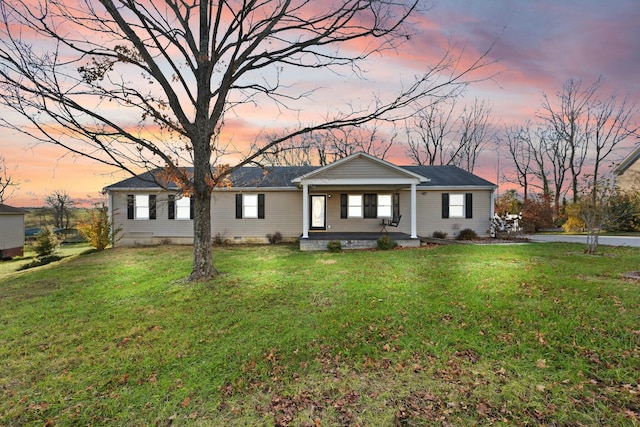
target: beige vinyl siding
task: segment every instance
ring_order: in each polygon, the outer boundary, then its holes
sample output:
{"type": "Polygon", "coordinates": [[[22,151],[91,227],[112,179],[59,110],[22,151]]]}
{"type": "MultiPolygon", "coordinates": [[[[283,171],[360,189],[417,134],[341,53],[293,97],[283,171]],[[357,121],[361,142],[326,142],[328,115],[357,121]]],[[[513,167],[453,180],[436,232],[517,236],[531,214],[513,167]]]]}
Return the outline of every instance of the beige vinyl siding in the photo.
{"type": "MultiPolygon", "coordinates": [[[[302,233],[302,190],[278,190],[261,189],[253,191],[242,191],[241,194],[265,194],[265,219],[235,219],[236,190],[215,190],[212,195],[211,216],[212,238],[230,242],[268,242],[267,235],[280,232],[285,240],[296,240],[302,233]]],[[[147,191],[113,191],[112,196],[113,215],[117,227],[122,227],[120,245],[138,245],[168,243],[189,244],[193,242],[193,220],[168,220],[168,193],[147,191]],[[153,194],[157,195],[155,220],[127,220],[127,198],[128,194],[153,194]]],[[[430,190],[418,189],[416,194],[417,204],[417,236],[431,236],[434,231],[442,231],[453,237],[464,228],[474,229],[481,237],[488,233],[491,198],[491,190],[430,190]],[[454,194],[473,193],[473,218],[441,218],[441,201],[443,192],[454,194]]],[[[326,224],[328,232],[381,232],[381,218],[340,218],[341,207],[340,195],[373,193],[380,194],[392,194],[393,190],[342,189],[330,191],[309,191],[310,195],[327,195],[326,224]]],[[[388,231],[409,234],[411,221],[410,190],[399,190],[401,222],[398,228],[389,227],[388,231]]]]}
{"type": "Polygon", "coordinates": [[[394,178],[407,178],[407,174],[366,158],[355,158],[350,161],[328,169],[313,175],[313,179],[328,179],[332,180],[351,179],[379,179],[382,184],[385,179],[394,178]]]}
{"type": "Polygon", "coordinates": [[[302,231],[302,190],[275,190],[259,189],[254,191],[249,190],[241,192],[223,190],[214,192],[212,196],[212,234],[214,238],[218,237],[224,241],[235,242],[268,242],[267,234],[281,233],[285,240],[294,240],[300,236],[302,231]],[[236,194],[265,194],[265,219],[249,218],[236,219],[235,212],[236,194]]]}
{"type": "Polygon", "coordinates": [[[121,239],[115,244],[123,246],[167,243],[188,244],[193,243],[193,220],[168,220],[168,197],[170,193],[154,191],[124,191],[122,192],[112,192],[113,212],[114,223],[123,230],[120,233],[121,239]],[[156,219],[127,219],[127,194],[151,195],[156,194],[156,219]]]}
{"type": "Polygon", "coordinates": [[[617,184],[620,189],[624,191],[632,191],[630,190],[640,191],[640,161],[637,161],[625,170],[623,174],[619,175],[617,178],[617,184]]]}
{"type": "MultiPolygon", "coordinates": [[[[416,196],[416,204],[417,218],[416,223],[418,236],[430,237],[434,231],[442,231],[447,233],[449,237],[454,237],[461,230],[465,228],[471,228],[480,236],[488,235],[490,220],[491,191],[485,190],[479,191],[467,190],[435,191],[418,189],[416,196]],[[445,191],[451,194],[458,194],[473,193],[473,218],[442,218],[442,195],[445,191]]],[[[335,232],[381,232],[381,218],[340,218],[340,194],[361,194],[368,193],[389,194],[383,190],[359,190],[357,191],[347,191],[323,193],[331,196],[327,201],[327,219],[328,231],[335,232]]],[[[400,190],[400,207],[401,221],[397,228],[387,226],[387,231],[411,234],[411,203],[409,190],[400,190]]]]}
{"type": "Polygon", "coordinates": [[[466,190],[462,189],[450,190],[427,190],[419,189],[417,193],[417,230],[419,236],[430,237],[434,231],[446,232],[449,238],[453,238],[462,230],[468,228],[473,229],[480,236],[487,236],[490,224],[491,200],[491,191],[487,190],[481,191],[466,190]],[[472,193],[472,218],[442,218],[442,193],[458,194],[472,193]]]}
{"type": "Polygon", "coordinates": [[[24,246],[24,215],[20,214],[0,214],[0,250],[19,248],[24,246]]]}
{"type": "MultiPolygon", "coordinates": [[[[325,194],[331,197],[327,199],[327,220],[328,232],[380,232],[382,228],[381,224],[382,218],[341,218],[341,202],[340,198],[341,194],[393,194],[393,191],[381,190],[366,190],[348,190],[336,192],[320,193],[309,193],[312,194],[325,194]]],[[[400,191],[400,214],[403,214],[399,227],[388,227],[388,231],[410,233],[410,195],[408,191],[400,191]]]]}

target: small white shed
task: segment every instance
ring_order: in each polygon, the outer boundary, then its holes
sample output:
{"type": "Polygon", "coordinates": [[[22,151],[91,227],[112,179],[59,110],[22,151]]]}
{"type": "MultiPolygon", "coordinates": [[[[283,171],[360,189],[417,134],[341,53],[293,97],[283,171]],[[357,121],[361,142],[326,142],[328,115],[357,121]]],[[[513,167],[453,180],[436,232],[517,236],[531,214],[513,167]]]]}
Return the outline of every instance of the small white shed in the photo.
{"type": "Polygon", "coordinates": [[[23,251],[25,239],[24,234],[25,229],[24,220],[25,210],[2,204],[0,204],[0,259],[10,258],[23,255],[23,251]]]}

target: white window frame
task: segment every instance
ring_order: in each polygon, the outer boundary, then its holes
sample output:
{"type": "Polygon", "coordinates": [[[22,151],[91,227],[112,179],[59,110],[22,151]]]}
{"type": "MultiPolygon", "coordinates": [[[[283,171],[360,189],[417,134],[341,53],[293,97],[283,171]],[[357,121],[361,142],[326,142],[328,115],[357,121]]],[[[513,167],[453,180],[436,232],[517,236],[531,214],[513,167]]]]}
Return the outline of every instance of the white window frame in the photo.
{"type": "Polygon", "coordinates": [[[465,193],[449,193],[449,218],[466,218],[465,211],[466,213],[465,206],[465,193]]]}
{"type": "Polygon", "coordinates": [[[258,207],[258,194],[244,194],[242,198],[242,218],[253,219],[257,219],[259,210],[258,207]]]}
{"type": "Polygon", "coordinates": [[[393,214],[393,194],[377,194],[377,218],[392,218],[393,214]],[[386,200],[384,200],[388,198],[388,204],[386,200]]]}
{"type": "Polygon", "coordinates": [[[150,199],[149,195],[143,194],[136,194],[134,197],[134,220],[150,220],[150,203],[149,199],[150,199]]]}
{"type": "Polygon", "coordinates": [[[364,203],[362,194],[349,194],[347,197],[348,201],[347,202],[347,218],[362,218],[364,213],[364,203]]]}
{"type": "Polygon", "coordinates": [[[190,197],[186,196],[185,197],[177,198],[175,200],[175,220],[191,220],[191,201],[190,197]]]}

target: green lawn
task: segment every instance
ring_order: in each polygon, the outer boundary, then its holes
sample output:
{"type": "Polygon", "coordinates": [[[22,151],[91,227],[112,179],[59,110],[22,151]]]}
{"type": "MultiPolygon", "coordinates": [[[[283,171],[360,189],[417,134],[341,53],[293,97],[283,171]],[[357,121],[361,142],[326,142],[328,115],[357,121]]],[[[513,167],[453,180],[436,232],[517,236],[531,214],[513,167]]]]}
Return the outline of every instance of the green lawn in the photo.
{"type": "MultiPolygon", "coordinates": [[[[0,261],[0,281],[4,275],[5,276],[16,272],[25,265],[30,263],[36,259],[37,255],[27,243],[24,249],[24,256],[20,257],[16,257],[8,261],[0,261]]],[[[78,243],[66,244],[67,243],[61,245],[54,254],[63,258],[72,257],[92,250],[88,243],[78,243]]]]}
{"type": "Polygon", "coordinates": [[[383,252],[301,253],[292,245],[215,248],[214,258],[223,275],[208,283],[189,284],[181,280],[190,273],[191,247],[172,246],[120,249],[77,256],[55,264],[0,278],[0,425],[246,425],[339,426],[490,425],[640,425],[640,283],[622,279],[619,274],[640,269],[639,248],[602,248],[603,255],[583,255],[583,245],[545,244],[516,245],[464,245],[383,252]]]}

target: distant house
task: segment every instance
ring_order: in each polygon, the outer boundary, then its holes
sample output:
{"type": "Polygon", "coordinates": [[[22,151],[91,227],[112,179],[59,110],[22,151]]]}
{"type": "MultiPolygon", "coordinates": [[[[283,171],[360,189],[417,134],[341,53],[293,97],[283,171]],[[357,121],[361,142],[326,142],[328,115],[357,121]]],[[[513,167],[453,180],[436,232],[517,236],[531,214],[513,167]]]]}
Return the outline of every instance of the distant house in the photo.
{"type": "Polygon", "coordinates": [[[10,258],[23,255],[23,251],[25,239],[24,216],[26,212],[25,210],[2,204],[0,204],[0,259],[10,258]]]}
{"type": "MultiPolygon", "coordinates": [[[[444,232],[453,238],[461,229],[471,228],[480,236],[487,236],[493,211],[494,184],[454,166],[398,166],[364,153],[358,153],[322,167],[274,167],[263,169],[255,167],[240,168],[230,176],[231,188],[214,188],[211,205],[211,235],[228,242],[268,242],[268,235],[278,233],[286,240],[293,241],[300,239],[301,250],[326,249],[326,241],[337,239],[354,248],[363,240],[373,241],[383,233],[394,233],[394,238],[403,246],[419,246],[419,236],[431,236],[435,230],[444,232]]],[[[153,171],[107,186],[110,214],[116,227],[121,229],[119,245],[134,245],[193,242],[193,206],[190,198],[181,196],[175,186],[163,189],[155,183],[153,171]]]]}
{"type": "Polygon", "coordinates": [[[640,191],[640,162],[638,161],[640,158],[640,144],[636,146],[636,147],[621,163],[614,168],[614,173],[616,176],[616,182],[619,189],[627,191],[633,190],[640,191]]]}

